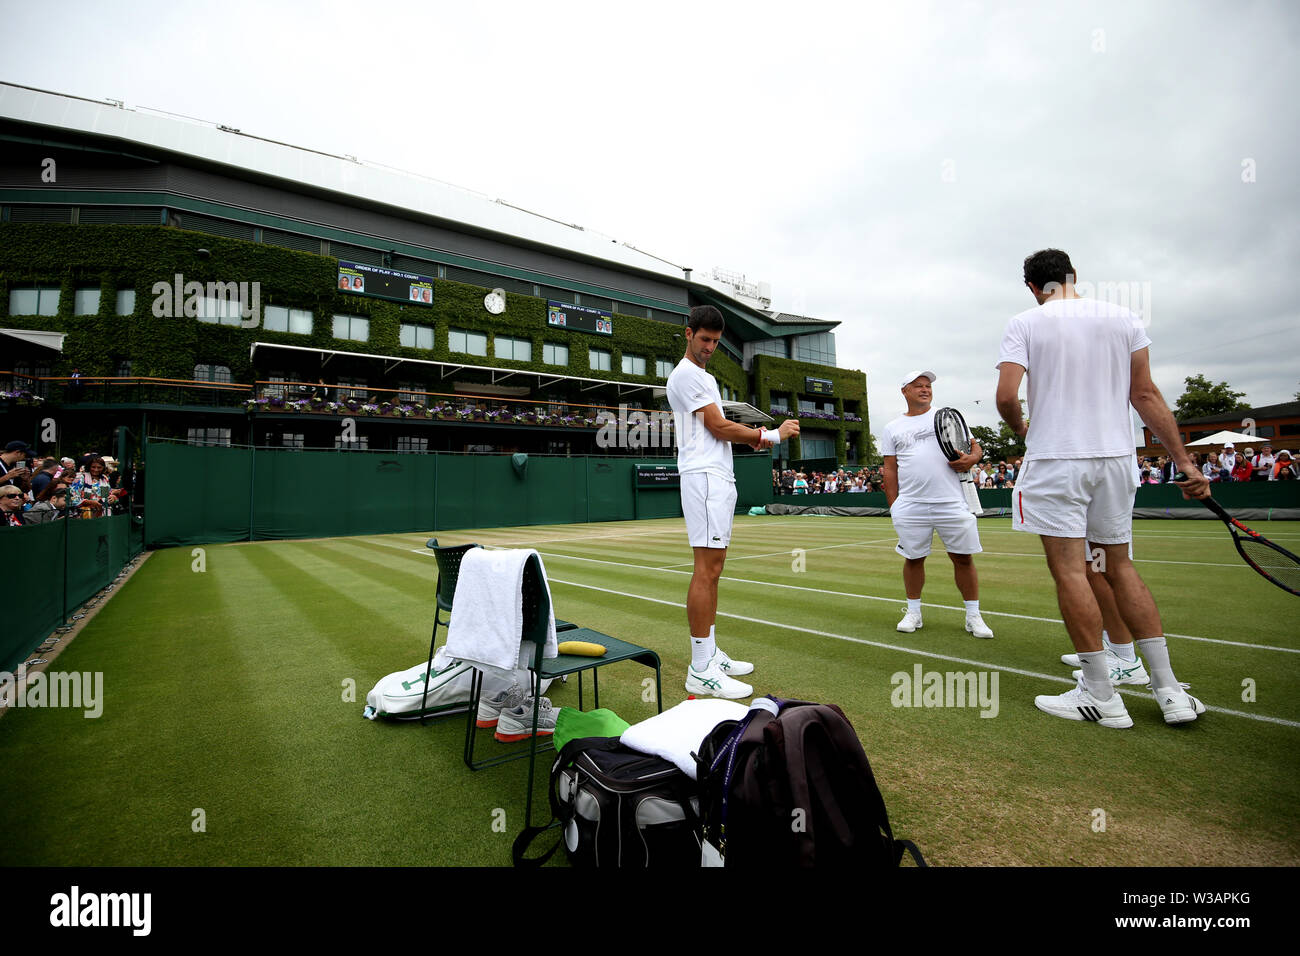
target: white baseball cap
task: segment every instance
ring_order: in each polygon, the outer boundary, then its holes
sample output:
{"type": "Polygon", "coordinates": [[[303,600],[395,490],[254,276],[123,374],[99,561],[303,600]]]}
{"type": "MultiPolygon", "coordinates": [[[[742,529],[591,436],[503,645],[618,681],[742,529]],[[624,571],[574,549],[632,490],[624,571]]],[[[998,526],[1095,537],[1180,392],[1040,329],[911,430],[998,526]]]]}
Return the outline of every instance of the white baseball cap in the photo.
{"type": "Polygon", "coordinates": [[[1223,446],[1225,448],[1235,448],[1234,444],[1231,442],[1225,442],[1223,446]]]}
{"type": "Polygon", "coordinates": [[[933,371],[925,370],[914,370],[906,374],[906,375],[900,383],[900,388],[908,386],[918,378],[924,376],[932,383],[936,381],[937,377],[933,371]]]}

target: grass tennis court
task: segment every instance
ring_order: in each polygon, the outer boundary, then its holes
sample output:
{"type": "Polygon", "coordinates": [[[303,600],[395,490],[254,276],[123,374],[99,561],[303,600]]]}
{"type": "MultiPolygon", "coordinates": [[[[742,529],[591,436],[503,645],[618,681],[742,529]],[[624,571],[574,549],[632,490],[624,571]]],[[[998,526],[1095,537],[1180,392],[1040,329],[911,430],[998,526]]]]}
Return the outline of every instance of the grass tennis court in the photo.
{"type": "MultiPolygon", "coordinates": [[[[1123,689],[1135,728],[1119,731],[1049,717],[1032,707],[1035,693],[1059,693],[1073,683],[1058,656],[1070,650],[1038,542],[999,519],[981,521],[981,603],[996,639],[978,642],[964,632],[960,599],[937,540],[928,568],[924,629],[911,636],[893,630],[902,610],[901,565],[888,519],[738,516],[720,594],[718,643],[734,657],[755,661],[754,691],[840,704],[863,740],[898,834],[914,839],[935,865],[1294,865],[1299,862],[1300,642],[1295,600],[1244,566],[1217,521],[1141,521],[1135,527],[1135,557],[1164,614],[1175,670],[1211,710],[1190,726],[1167,728],[1149,691],[1123,689]],[[998,677],[997,716],[981,718],[979,707],[893,707],[893,674],[980,670],[998,677]]],[[[461,762],[462,717],[420,725],[362,720],[365,694],[382,675],[422,662],[427,651],[436,568],[420,534],[207,546],[201,573],[189,548],[155,552],[52,665],[52,670],[104,672],[104,714],[93,720],[72,709],[12,709],[0,722],[2,863],[60,865],[506,865],[523,817],[526,766],[522,761],[472,774],[461,762]]],[[[536,548],[544,555],[558,616],[658,650],[664,662],[665,706],[682,700],[687,651],[684,603],[691,557],[680,518],[651,521],[496,529],[439,534],[441,542],[536,548]]],[[[601,702],[633,722],[654,712],[642,698],[645,668],[626,662],[603,671],[601,702]]],[[[1300,542],[1300,525],[1259,522],[1257,530],[1294,550],[1300,542]]],[[[577,704],[573,680],[549,693],[557,706],[577,704]]]]}

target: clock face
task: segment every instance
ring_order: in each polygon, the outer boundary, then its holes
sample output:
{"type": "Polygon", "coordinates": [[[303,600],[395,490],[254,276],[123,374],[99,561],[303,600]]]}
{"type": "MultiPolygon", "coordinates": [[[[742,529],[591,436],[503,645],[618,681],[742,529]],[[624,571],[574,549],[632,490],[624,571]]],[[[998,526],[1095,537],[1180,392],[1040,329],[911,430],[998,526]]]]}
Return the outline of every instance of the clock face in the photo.
{"type": "Polygon", "coordinates": [[[506,303],[504,297],[496,293],[489,293],[484,300],[484,307],[492,314],[497,315],[505,311],[506,303]]]}

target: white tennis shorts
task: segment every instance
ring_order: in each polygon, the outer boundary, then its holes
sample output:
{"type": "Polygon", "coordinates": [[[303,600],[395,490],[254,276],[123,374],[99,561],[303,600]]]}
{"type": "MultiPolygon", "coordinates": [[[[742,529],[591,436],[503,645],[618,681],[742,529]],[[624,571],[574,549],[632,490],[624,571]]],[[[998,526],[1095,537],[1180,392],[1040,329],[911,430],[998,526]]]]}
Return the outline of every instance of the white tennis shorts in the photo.
{"type": "Polygon", "coordinates": [[[1025,463],[1017,476],[1012,503],[1013,528],[1031,533],[1056,537],[1085,538],[1098,545],[1124,544],[1131,541],[1132,515],[1135,493],[1132,456],[1089,459],[1035,459],[1025,463]]]}
{"type": "Polygon", "coordinates": [[[901,511],[896,507],[891,510],[891,519],[899,539],[895,550],[907,559],[917,559],[929,556],[933,534],[937,531],[947,552],[958,554],[976,554],[982,551],[977,528],[977,520],[962,501],[938,503],[914,502],[905,504],[901,511]]]}
{"type": "Polygon", "coordinates": [[[691,547],[727,548],[729,543],[737,498],[736,483],[705,473],[688,473],[680,476],[681,501],[691,547]]]}

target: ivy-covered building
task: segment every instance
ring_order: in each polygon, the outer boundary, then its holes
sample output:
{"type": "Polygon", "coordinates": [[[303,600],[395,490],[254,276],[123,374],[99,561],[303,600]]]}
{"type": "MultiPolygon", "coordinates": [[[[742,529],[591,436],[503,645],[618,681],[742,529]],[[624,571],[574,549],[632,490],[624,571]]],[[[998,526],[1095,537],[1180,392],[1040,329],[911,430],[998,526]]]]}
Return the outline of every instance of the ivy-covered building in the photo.
{"type": "Polygon", "coordinates": [[[692,306],[713,303],[726,317],[727,331],[710,367],[726,399],[801,418],[803,435],[775,453],[784,459],[831,458],[851,463],[869,456],[865,373],[836,368],[833,322],[756,308],[680,267],[618,242],[446,184],[248,135],[101,102],[0,83],[0,383],[7,438],[25,437],[47,451],[38,429],[56,408],[66,442],[104,445],[113,427],[204,443],[463,451],[595,452],[601,413],[665,407],[662,385],[685,348],[681,329],[692,306]]]}

